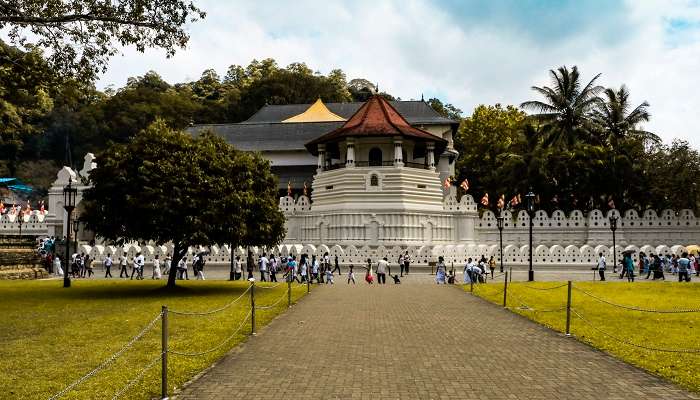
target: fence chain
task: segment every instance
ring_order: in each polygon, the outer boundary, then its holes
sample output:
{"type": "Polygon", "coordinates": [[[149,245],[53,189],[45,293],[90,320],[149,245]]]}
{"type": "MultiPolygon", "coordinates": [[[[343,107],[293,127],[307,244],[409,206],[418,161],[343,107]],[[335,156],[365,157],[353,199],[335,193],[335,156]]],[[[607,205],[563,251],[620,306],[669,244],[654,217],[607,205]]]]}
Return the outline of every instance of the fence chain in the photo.
{"type": "Polygon", "coordinates": [[[270,305],[266,306],[255,306],[256,310],[263,310],[270,309],[274,307],[280,303],[281,301],[287,297],[287,293],[286,292],[281,296],[280,296],[276,302],[270,305]]]}
{"type": "Polygon", "coordinates": [[[122,395],[137,382],[142,378],[144,374],[160,361],[161,361],[162,353],[161,353],[144,367],[138,374],[121,389],[112,397],[112,400],[116,400],[122,395]]]}
{"type": "Polygon", "coordinates": [[[642,312],[653,313],[671,314],[678,313],[693,313],[700,312],[700,308],[696,309],[669,309],[665,310],[649,309],[632,306],[628,306],[615,303],[609,301],[592,294],[586,291],[573,286],[574,289],[594,299],[609,305],[629,310],[642,312]]]}
{"type": "Polygon", "coordinates": [[[219,308],[207,311],[201,312],[190,312],[173,310],[169,310],[169,314],[172,314],[188,316],[204,316],[209,315],[223,311],[230,307],[235,303],[245,296],[248,292],[252,286],[249,286],[242,294],[227,304],[219,308]]]}
{"type": "Polygon", "coordinates": [[[623,339],[604,331],[593,324],[588,320],[581,315],[578,311],[572,308],[571,311],[588,326],[602,334],[612,339],[625,344],[635,347],[652,351],[675,353],[696,354],[700,353],[700,349],[679,349],[659,348],[641,345],[636,343],[631,342],[625,339],[623,339]]]}
{"type": "Polygon", "coordinates": [[[256,286],[257,289],[272,289],[276,288],[282,284],[280,283],[278,283],[272,286],[256,286]]]}
{"type": "Polygon", "coordinates": [[[158,313],[158,315],[150,322],[135,336],[119,350],[111,355],[111,356],[91,371],[72,383],[62,390],[48,399],[50,400],[54,400],[59,398],[86,380],[95,375],[117,359],[137,341],[143,337],[147,332],[151,330],[157,321],[162,317],[162,313],[158,313]]]}
{"type": "Polygon", "coordinates": [[[181,356],[190,357],[194,357],[204,355],[215,351],[219,349],[225,345],[229,341],[242,329],[246,322],[252,315],[252,311],[249,311],[245,318],[244,318],[240,324],[232,334],[221,342],[221,343],[214,347],[204,351],[191,353],[177,351],[168,349],[168,353],[181,356]]]}
{"type": "Polygon", "coordinates": [[[528,289],[533,290],[545,291],[558,289],[563,287],[567,287],[568,284],[565,284],[558,286],[546,288],[542,288],[534,287],[523,284],[522,284],[518,286],[520,286],[528,289]]]}

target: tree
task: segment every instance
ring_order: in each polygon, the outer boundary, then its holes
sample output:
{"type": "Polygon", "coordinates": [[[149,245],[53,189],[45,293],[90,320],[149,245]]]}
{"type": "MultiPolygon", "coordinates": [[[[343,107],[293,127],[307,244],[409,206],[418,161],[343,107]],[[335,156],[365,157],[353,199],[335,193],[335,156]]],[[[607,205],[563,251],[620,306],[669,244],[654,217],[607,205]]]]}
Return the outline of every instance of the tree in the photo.
{"type": "Polygon", "coordinates": [[[659,143],[660,139],[656,134],[639,129],[641,123],[649,121],[650,117],[649,109],[649,104],[645,101],[630,111],[629,96],[629,91],[624,84],[617,90],[610,88],[605,89],[603,93],[605,97],[591,112],[592,119],[598,126],[598,128],[602,135],[601,141],[617,150],[620,141],[631,138],[655,143],[659,143]]]}
{"type": "Polygon", "coordinates": [[[537,112],[533,117],[542,124],[542,133],[545,137],[543,144],[547,146],[554,144],[572,147],[576,142],[581,141],[591,143],[592,126],[590,120],[590,113],[600,102],[598,95],[604,88],[594,84],[601,74],[597,75],[582,88],[578,69],[575,65],[570,71],[566,66],[562,66],[557,71],[549,70],[553,87],[543,86],[544,87],[533,86],[532,89],[544,97],[544,101],[536,100],[523,102],[520,107],[537,112]]]}
{"type": "Polygon", "coordinates": [[[459,122],[462,118],[462,110],[448,103],[444,105],[438,98],[430,98],[427,103],[437,112],[445,117],[459,122]]]}
{"type": "Polygon", "coordinates": [[[48,3],[44,0],[26,0],[20,1],[0,0],[0,29],[9,28],[8,35],[12,42],[27,49],[36,47],[50,50],[49,62],[61,75],[77,77],[81,80],[92,81],[99,72],[106,70],[109,58],[117,53],[116,42],[123,46],[133,45],[141,53],[148,47],[163,48],[168,56],[172,56],[178,47],[183,48],[190,39],[183,27],[186,22],[193,22],[205,17],[205,13],[190,2],[179,0],[146,1],[142,0],[117,0],[113,1],[91,0],[55,0],[48,3]],[[27,33],[36,41],[31,43],[27,33]]]}
{"type": "MultiPolygon", "coordinates": [[[[170,128],[160,119],[125,144],[114,143],[99,155],[98,167],[89,174],[92,186],[85,194],[86,208],[81,218],[87,222],[87,227],[103,238],[120,243],[131,241],[154,241],[159,244],[173,242],[173,262],[177,263],[186,253],[189,246],[236,243],[271,246],[277,244],[284,235],[284,218],[277,206],[275,178],[271,174],[269,164],[258,155],[239,152],[220,138],[207,133],[195,138],[170,128]]],[[[168,280],[168,287],[175,287],[175,274],[171,273],[168,280]]]]}

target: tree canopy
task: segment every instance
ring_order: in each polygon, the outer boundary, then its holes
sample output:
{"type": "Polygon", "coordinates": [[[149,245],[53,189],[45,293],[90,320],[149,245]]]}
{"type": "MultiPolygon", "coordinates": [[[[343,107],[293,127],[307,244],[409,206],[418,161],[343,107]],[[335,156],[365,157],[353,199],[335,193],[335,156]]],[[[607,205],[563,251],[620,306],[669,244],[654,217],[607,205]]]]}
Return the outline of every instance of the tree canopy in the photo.
{"type": "MultiPolygon", "coordinates": [[[[271,174],[269,163],[258,154],[237,151],[219,137],[205,133],[196,138],[168,127],[164,121],[157,120],[126,143],[113,143],[100,152],[98,166],[89,174],[92,187],[85,192],[85,212],[79,217],[86,222],[88,228],[104,239],[121,243],[128,241],[154,241],[159,244],[173,242],[173,263],[178,262],[185,254],[189,246],[220,244],[273,246],[284,237],[284,218],[277,205],[276,178],[271,174]]],[[[168,285],[175,286],[174,274],[170,274],[168,285]]]]}
{"type": "Polygon", "coordinates": [[[91,81],[95,78],[96,74],[105,70],[111,57],[117,53],[117,45],[134,47],[142,53],[148,47],[163,48],[168,56],[173,56],[177,48],[183,48],[190,38],[184,29],[185,24],[205,17],[205,13],[190,2],[179,0],[163,0],[159,1],[129,0],[104,1],[98,0],[26,0],[20,1],[0,0],[0,28],[8,28],[8,35],[12,43],[28,50],[36,48],[48,50],[48,61],[61,75],[91,81]]]}
{"type": "Polygon", "coordinates": [[[700,153],[681,140],[668,146],[661,143],[657,135],[643,129],[642,124],[650,119],[649,105],[646,101],[634,107],[629,102],[629,90],[623,85],[618,89],[596,86],[600,73],[583,86],[577,67],[550,70],[553,86],[532,87],[544,99],[525,102],[522,107],[536,112],[530,116],[513,106],[478,106],[470,116],[464,118],[454,143],[461,155],[457,162],[457,179],[469,179],[471,190],[477,198],[488,192],[492,200],[504,195],[507,201],[517,194],[524,195],[530,186],[539,197],[538,207],[550,211],[555,209],[574,210],[606,209],[612,204],[621,209],[700,209],[700,198],[695,180],[700,172],[700,153]]]}

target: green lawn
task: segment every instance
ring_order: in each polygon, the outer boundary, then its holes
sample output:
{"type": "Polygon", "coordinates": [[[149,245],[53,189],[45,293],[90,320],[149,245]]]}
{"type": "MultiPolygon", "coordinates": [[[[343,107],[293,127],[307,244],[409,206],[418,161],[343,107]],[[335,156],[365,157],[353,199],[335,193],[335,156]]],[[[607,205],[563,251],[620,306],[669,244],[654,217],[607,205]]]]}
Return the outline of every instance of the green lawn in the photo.
{"type": "MultiPolygon", "coordinates": [[[[250,285],[246,282],[208,281],[186,281],[174,292],[163,291],[164,281],[85,281],[74,281],[71,289],[63,289],[61,280],[47,281],[0,281],[0,299],[3,309],[0,319],[0,396],[4,399],[46,399],[94,368],[121,348],[160,313],[162,304],[174,310],[203,311],[222,307],[240,295],[250,285]]],[[[223,311],[207,316],[186,316],[169,314],[170,349],[182,352],[200,352],[216,346],[233,333],[250,310],[249,295],[223,311]]],[[[147,364],[160,355],[161,328],[159,320],[154,327],[113,363],[66,394],[63,398],[78,399],[111,398],[147,364]]],[[[246,338],[250,331],[250,323],[246,322],[241,331],[218,350],[199,357],[169,356],[169,388],[179,387],[246,338]]],[[[282,298],[276,307],[255,312],[258,330],[287,308],[286,282],[273,289],[256,289],[256,306],[267,306],[282,298]]],[[[157,398],[160,392],[160,365],[159,361],[132,387],[123,394],[122,398],[157,398]]],[[[306,286],[294,284],[292,293],[294,302],[306,293],[306,286]]]]}
{"type": "MultiPolygon", "coordinates": [[[[571,319],[571,333],[580,340],[657,375],[664,377],[694,391],[700,391],[700,353],[682,353],[653,351],[640,348],[629,343],[655,348],[672,349],[700,349],[700,313],[651,313],[627,310],[598,301],[573,288],[572,293],[572,306],[588,323],[582,320],[572,312],[571,319]],[[625,340],[628,344],[623,343],[617,338],[625,340]]],[[[700,286],[696,283],[642,282],[631,284],[624,282],[573,282],[574,288],[578,288],[613,303],[640,308],[660,310],[679,309],[700,309],[700,286]]],[[[567,282],[513,283],[508,284],[508,306],[513,311],[560,332],[565,332],[566,311],[552,311],[566,306],[567,296],[567,286],[551,290],[536,290],[532,288],[554,288],[567,282]]],[[[503,304],[503,282],[475,285],[474,294],[494,303],[503,304]]],[[[471,290],[467,284],[464,290],[471,290]]]]}

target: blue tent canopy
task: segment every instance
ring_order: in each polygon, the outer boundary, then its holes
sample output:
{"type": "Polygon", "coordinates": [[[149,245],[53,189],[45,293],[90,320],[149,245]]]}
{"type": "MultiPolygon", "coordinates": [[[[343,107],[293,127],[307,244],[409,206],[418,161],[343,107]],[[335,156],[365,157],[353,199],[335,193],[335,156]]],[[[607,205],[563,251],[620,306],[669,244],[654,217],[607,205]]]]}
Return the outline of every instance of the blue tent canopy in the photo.
{"type": "Polygon", "coordinates": [[[16,178],[0,178],[0,186],[8,189],[12,191],[18,192],[31,193],[34,189],[30,186],[26,185],[16,178]]]}

